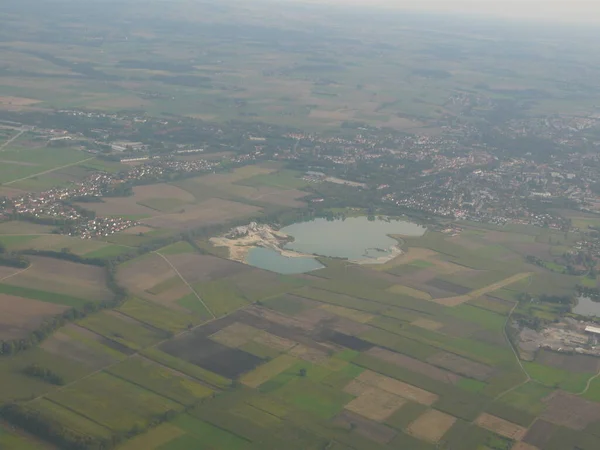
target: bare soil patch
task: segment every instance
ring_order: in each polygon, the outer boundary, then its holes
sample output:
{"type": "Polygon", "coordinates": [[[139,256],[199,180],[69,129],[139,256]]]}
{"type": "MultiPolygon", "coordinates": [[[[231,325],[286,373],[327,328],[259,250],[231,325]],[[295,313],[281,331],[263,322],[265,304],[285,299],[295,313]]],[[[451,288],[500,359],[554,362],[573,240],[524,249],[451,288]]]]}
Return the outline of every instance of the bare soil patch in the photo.
{"type": "Polygon", "coordinates": [[[375,442],[386,444],[390,442],[397,434],[397,432],[391,428],[349,411],[345,411],[336,416],[333,421],[334,425],[342,427],[349,430],[353,429],[357,433],[375,442]]]}
{"type": "Polygon", "coordinates": [[[129,216],[133,215],[138,216],[153,216],[157,215],[157,211],[147,207],[137,204],[133,197],[104,197],[103,202],[93,203],[75,203],[79,206],[85,209],[91,210],[95,212],[97,216],[101,217],[114,216],[129,216]]]}
{"type": "Polygon", "coordinates": [[[456,384],[462,379],[459,375],[439,368],[432,365],[407,356],[378,347],[374,347],[366,353],[377,358],[395,365],[409,369],[413,372],[421,374],[436,380],[451,384],[456,384]]]}
{"type": "Polygon", "coordinates": [[[551,252],[551,246],[547,244],[541,243],[517,243],[513,244],[506,244],[507,248],[508,248],[516,253],[524,256],[531,255],[542,259],[546,259],[552,257],[551,252]]]}
{"type": "Polygon", "coordinates": [[[444,291],[448,291],[460,295],[464,295],[470,292],[470,288],[459,285],[445,280],[436,278],[428,282],[427,284],[435,288],[440,289],[444,291]]]}
{"type": "Polygon", "coordinates": [[[533,446],[537,449],[544,449],[549,441],[553,433],[557,430],[557,426],[549,422],[542,420],[536,420],[534,424],[530,428],[523,439],[523,442],[533,446]]]}
{"type": "Polygon", "coordinates": [[[432,364],[449,370],[455,373],[482,381],[489,379],[496,372],[493,368],[483,364],[476,362],[470,360],[451,353],[444,352],[440,352],[428,358],[427,361],[432,364]]]}
{"type": "Polygon", "coordinates": [[[348,403],[345,407],[346,410],[351,411],[369,419],[379,422],[383,422],[408,401],[398,396],[389,394],[390,393],[374,387],[370,387],[364,391],[355,399],[348,403]]]}
{"type": "Polygon", "coordinates": [[[513,450],[538,450],[538,448],[532,445],[522,442],[518,442],[510,449],[513,450]]]}
{"type": "Polygon", "coordinates": [[[10,295],[0,294],[0,339],[8,340],[21,338],[37,328],[45,319],[59,314],[69,308],[68,307],[10,295]]]}
{"type": "Polygon", "coordinates": [[[149,232],[154,231],[154,229],[149,227],[143,226],[136,226],[122,231],[122,233],[127,234],[137,235],[141,233],[144,234],[149,232]]]}
{"type": "Polygon", "coordinates": [[[554,352],[542,349],[537,352],[535,361],[542,364],[573,372],[582,373],[597,373],[599,369],[600,361],[597,357],[586,355],[572,355],[554,352]]]}
{"type": "Polygon", "coordinates": [[[555,424],[565,426],[577,430],[582,430],[590,424],[600,420],[600,404],[590,401],[581,398],[563,391],[555,391],[543,400],[547,406],[546,410],[539,417],[555,424]]]}
{"type": "Polygon", "coordinates": [[[256,336],[253,340],[258,343],[266,346],[273,349],[281,351],[286,351],[297,345],[297,342],[270,333],[263,331],[256,336]]]}
{"type": "Polygon", "coordinates": [[[527,431],[527,429],[523,427],[495,416],[483,412],[475,421],[475,424],[483,428],[513,440],[520,441],[524,438],[527,431]]]}
{"type": "Polygon", "coordinates": [[[233,348],[237,348],[245,344],[261,333],[261,330],[242,323],[237,322],[220,330],[209,337],[214,341],[233,348]]]}
{"type": "Polygon", "coordinates": [[[206,225],[221,223],[237,218],[255,215],[262,210],[260,208],[250,205],[215,198],[211,198],[195,205],[184,206],[180,212],[172,213],[168,214],[156,215],[156,211],[147,208],[154,217],[140,221],[147,225],[160,228],[167,228],[181,230],[206,225]]]}
{"type": "Polygon", "coordinates": [[[195,197],[190,193],[178,187],[171,184],[159,183],[155,184],[133,187],[134,195],[132,198],[137,202],[145,200],[157,198],[176,199],[181,201],[190,203],[195,202],[195,197]]]}
{"type": "Polygon", "coordinates": [[[21,196],[27,193],[26,191],[6,186],[1,186],[0,189],[0,197],[4,197],[11,198],[19,196],[21,196]]]}
{"type": "Polygon", "coordinates": [[[119,282],[134,293],[142,293],[152,288],[158,284],[177,276],[177,275],[164,259],[158,255],[152,254],[143,257],[135,261],[119,267],[117,277],[119,282]]]}
{"type": "Polygon", "coordinates": [[[312,363],[321,363],[325,361],[328,357],[328,353],[324,351],[313,348],[308,347],[301,344],[298,344],[291,349],[288,353],[291,355],[312,363]]]}
{"type": "Polygon", "coordinates": [[[4,266],[0,266],[0,280],[2,280],[8,277],[10,277],[17,273],[22,269],[15,268],[4,266]]]}
{"type": "Polygon", "coordinates": [[[368,370],[359,375],[357,379],[359,381],[370,386],[379,388],[392,394],[397,395],[406,399],[429,406],[433,404],[438,399],[437,395],[408,384],[376,373],[368,370]]]}
{"type": "Polygon", "coordinates": [[[7,279],[4,283],[12,285],[37,289],[70,295],[88,300],[107,300],[112,298],[113,294],[106,286],[106,276],[104,268],[44,257],[31,257],[31,265],[29,269],[7,279]]]}
{"type": "Polygon", "coordinates": [[[411,321],[411,325],[419,327],[427,330],[434,331],[441,329],[443,326],[443,324],[439,322],[433,320],[427,319],[418,319],[412,322],[411,321]]]}
{"type": "Polygon", "coordinates": [[[437,443],[458,419],[454,417],[436,410],[429,410],[418,418],[407,427],[407,433],[413,436],[426,441],[437,443]]]}

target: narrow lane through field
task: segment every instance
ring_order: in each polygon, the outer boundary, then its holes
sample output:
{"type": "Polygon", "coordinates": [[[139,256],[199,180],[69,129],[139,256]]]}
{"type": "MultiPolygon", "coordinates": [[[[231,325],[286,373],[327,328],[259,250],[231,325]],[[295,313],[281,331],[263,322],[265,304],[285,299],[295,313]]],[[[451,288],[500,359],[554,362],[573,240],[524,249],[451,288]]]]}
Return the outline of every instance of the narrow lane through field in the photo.
{"type": "Polygon", "coordinates": [[[590,387],[591,387],[591,383],[597,378],[600,377],[600,370],[596,375],[592,376],[587,382],[585,389],[576,395],[582,396],[582,395],[586,394],[590,387]]]}
{"type": "Polygon", "coordinates": [[[48,170],[34,174],[15,180],[10,181],[2,184],[5,186],[32,178],[34,178],[38,176],[43,175],[66,168],[78,165],[85,162],[86,162],[96,158],[92,157],[77,162],[58,167],[48,170]]]}
{"type": "Polygon", "coordinates": [[[195,289],[194,289],[180,273],[167,257],[157,251],[152,252],[156,254],[164,259],[180,278],[184,283],[191,291],[210,314],[214,320],[216,316],[208,306],[202,299],[195,289]]]}
{"type": "Polygon", "coordinates": [[[1,145],[0,146],[0,151],[4,151],[5,148],[10,144],[21,136],[27,130],[20,130],[16,135],[11,138],[1,145]]]}

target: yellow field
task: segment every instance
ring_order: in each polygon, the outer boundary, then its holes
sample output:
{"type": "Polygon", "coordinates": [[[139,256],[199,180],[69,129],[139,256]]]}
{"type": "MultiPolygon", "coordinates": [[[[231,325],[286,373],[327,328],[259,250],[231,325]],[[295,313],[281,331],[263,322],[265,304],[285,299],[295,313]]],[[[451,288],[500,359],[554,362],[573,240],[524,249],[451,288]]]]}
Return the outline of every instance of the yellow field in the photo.
{"type": "Polygon", "coordinates": [[[407,427],[408,434],[430,442],[438,442],[457,420],[455,417],[449,415],[436,410],[429,410],[419,417],[407,427]]]}
{"type": "Polygon", "coordinates": [[[461,304],[478,298],[500,289],[529,277],[533,274],[528,272],[514,275],[498,282],[492,284],[480,289],[472,291],[468,294],[460,296],[451,297],[434,299],[431,301],[447,306],[457,306],[461,304]]]}
{"type": "Polygon", "coordinates": [[[371,387],[366,390],[358,397],[346,405],[345,409],[349,410],[369,419],[381,422],[388,418],[403,405],[405,404],[407,400],[380,389],[371,387]]]}
{"type": "Polygon", "coordinates": [[[368,370],[360,375],[357,380],[367,385],[381,389],[387,392],[424,405],[430,406],[439,398],[438,395],[429,392],[406,383],[376,373],[368,370]]]}
{"type": "Polygon", "coordinates": [[[236,348],[245,344],[251,340],[261,332],[259,329],[237,322],[222,329],[210,336],[213,341],[220,343],[229,347],[236,348]]]}
{"type": "Polygon", "coordinates": [[[439,322],[428,319],[418,319],[410,323],[412,325],[428,330],[435,331],[441,329],[443,326],[443,324],[439,322]]]}
{"type": "Polygon", "coordinates": [[[245,375],[241,379],[241,383],[249,387],[256,388],[287,369],[299,360],[289,355],[281,355],[245,375]]]}

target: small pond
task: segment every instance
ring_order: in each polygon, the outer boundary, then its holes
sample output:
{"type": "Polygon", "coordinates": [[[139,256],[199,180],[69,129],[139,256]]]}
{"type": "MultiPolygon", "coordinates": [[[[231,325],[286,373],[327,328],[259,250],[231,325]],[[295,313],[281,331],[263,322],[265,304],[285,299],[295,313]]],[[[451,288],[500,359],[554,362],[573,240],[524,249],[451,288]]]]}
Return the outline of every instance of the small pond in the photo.
{"type": "Polygon", "coordinates": [[[596,302],[588,297],[579,296],[577,300],[577,305],[572,308],[572,312],[584,316],[596,316],[600,317],[600,302],[596,302]]]}

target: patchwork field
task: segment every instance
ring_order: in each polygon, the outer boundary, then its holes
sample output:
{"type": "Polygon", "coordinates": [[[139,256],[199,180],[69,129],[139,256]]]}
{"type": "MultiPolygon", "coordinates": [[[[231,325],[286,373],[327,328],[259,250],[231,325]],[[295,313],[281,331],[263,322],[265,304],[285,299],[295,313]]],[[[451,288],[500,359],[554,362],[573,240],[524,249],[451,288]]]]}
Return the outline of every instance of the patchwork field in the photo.
{"type": "MultiPolygon", "coordinates": [[[[143,428],[147,432],[120,445],[119,449],[145,449],[216,448],[231,449],[276,448],[304,449],[331,448],[365,450],[407,448],[415,450],[441,448],[468,450],[495,449],[560,450],[577,447],[594,450],[599,438],[593,428],[600,420],[596,383],[582,396],[560,390],[581,391],[597,370],[597,361],[584,356],[539,351],[532,362],[522,362],[533,380],[527,382],[504,331],[516,299],[498,292],[519,292],[519,283],[545,275],[522,263],[482,259],[457,241],[428,236],[410,241],[408,252],[383,267],[347,267],[333,261],[310,276],[283,276],[200,252],[186,242],[177,242],[117,266],[117,280],[132,296],[116,309],[92,314],[50,336],[32,359],[65,375],[70,384],[60,387],[20,373],[25,364],[8,361],[0,373],[17,388],[0,390],[0,398],[13,398],[19,392],[21,406],[62,427],[73,427],[92,440],[143,428]],[[469,298],[454,307],[436,302],[445,298],[464,296],[469,298]],[[28,400],[21,392],[35,392],[36,400],[28,400]],[[69,365],[68,373],[50,358],[60,358],[60,365],[69,365]]],[[[10,283],[32,270],[28,282],[56,286],[65,270],[81,270],[76,266],[52,265],[41,259],[24,273],[1,267],[4,289],[27,289],[10,283]]],[[[15,333],[14,324],[43,316],[34,306],[65,307],[36,297],[40,292],[27,287],[29,296],[5,293],[6,305],[15,305],[13,297],[29,299],[28,316],[13,315],[6,333],[15,333]]],[[[80,280],[69,287],[71,295],[89,286],[102,286],[96,268],[85,269],[80,280]]]]}

